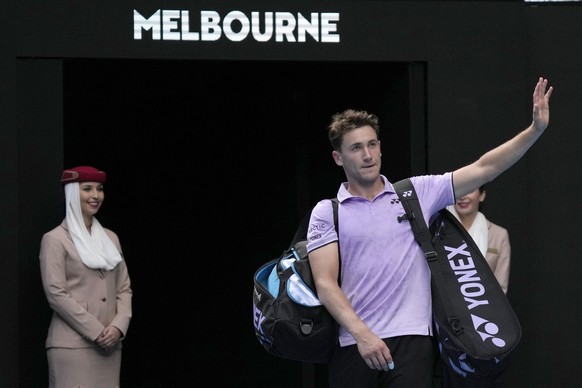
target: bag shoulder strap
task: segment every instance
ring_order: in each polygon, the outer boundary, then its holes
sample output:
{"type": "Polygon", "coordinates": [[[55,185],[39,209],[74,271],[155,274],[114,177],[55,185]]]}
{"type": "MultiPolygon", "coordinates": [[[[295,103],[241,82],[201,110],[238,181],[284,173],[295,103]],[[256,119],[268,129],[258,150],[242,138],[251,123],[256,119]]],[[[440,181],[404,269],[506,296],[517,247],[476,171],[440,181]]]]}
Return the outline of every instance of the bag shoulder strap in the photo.
{"type": "MultiPolygon", "coordinates": [[[[296,231],[293,239],[288,249],[295,247],[298,242],[306,239],[309,222],[311,214],[313,208],[306,213],[296,231]]],[[[339,201],[337,197],[335,197],[330,199],[332,204],[334,225],[338,238],[337,245],[338,243],[338,249],[339,267],[340,271],[338,273],[338,283],[341,284],[340,280],[341,278],[341,256],[339,248],[339,218],[338,214],[339,210],[339,201]]]]}
{"type": "Polygon", "coordinates": [[[401,202],[406,214],[398,217],[398,222],[408,219],[416,239],[423,250],[431,271],[431,276],[438,291],[442,295],[441,299],[449,323],[456,334],[462,332],[462,328],[459,323],[459,318],[452,313],[453,309],[451,298],[446,295],[446,286],[444,277],[437,261],[438,257],[432,243],[430,232],[424,219],[419,201],[415,190],[410,178],[407,178],[392,184],[401,202]]]}
{"type": "Polygon", "coordinates": [[[399,223],[406,219],[408,219],[416,239],[421,246],[425,254],[425,257],[429,263],[429,264],[436,259],[436,253],[433,247],[429,230],[424,219],[418,198],[415,189],[409,177],[393,184],[394,187],[398,195],[406,214],[398,217],[398,221],[399,223]]]}
{"type": "MultiPolygon", "coordinates": [[[[301,241],[306,239],[311,213],[313,209],[312,207],[304,216],[296,231],[292,241],[290,245],[289,244],[289,249],[295,246],[297,242],[301,241]]],[[[339,201],[336,197],[331,199],[332,206],[333,210],[333,216],[334,224],[336,231],[338,235],[338,245],[339,243],[339,222],[338,211],[339,201]]]]}
{"type": "Polygon", "coordinates": [[[339,244],[339,224],[338,217],[339,201],[337,197],[331,199],[333,211],[334,224],[338,238],[338,246],[339,244]]]}
{"type": "Polygon", "coordinates": [[[338,215],[339,207],[339,201],[337,197],[331,199],[333,210],[334,224],[338,238],[337,242],[338,248],[338,259],[339,263],[338,278],[338,284],[342,285],[341,284],[341,259],[339,235],[339,219],[338,215]]]}

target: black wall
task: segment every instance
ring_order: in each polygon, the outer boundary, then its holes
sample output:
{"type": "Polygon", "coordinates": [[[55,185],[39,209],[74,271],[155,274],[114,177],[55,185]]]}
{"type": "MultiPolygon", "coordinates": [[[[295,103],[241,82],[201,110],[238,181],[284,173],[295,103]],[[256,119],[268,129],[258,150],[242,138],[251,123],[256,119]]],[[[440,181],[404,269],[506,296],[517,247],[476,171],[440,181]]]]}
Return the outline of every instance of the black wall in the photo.
{"type": "Polygon", "coordinates": [[[531,119],[531,93],[538,76],[547,77],[555,88],[550,128],[524,159],[488,186],[487,216],[509,229],[513,252],[509,297],[525,330],[510,373],[510,387],[579,386],[575,380],[580,290],[577,279],[581,270],[575,245],[580,211],[573,206],[581,175],[577,113],[579,102],[582,7],[569,5],[532,7],[520,2],[276,2],[253,2],[252,9],[233,2],[173,2],[176,9],[262,10],[339,11],[342,15],[342,42],[336,45],[231,43],[201,44],[174,42],[133,41],[124,29],[131,25],[126,13],[140,2],[102,2],[88,6],[27,1],[1,14],[6,39],[2,39],[2,73],[7,75],[1,98],[2,250],[1,327],[8,343],[1,349],[0,378],[4,387],[45,386],[46,366],[43,344],[50,315],[40,285],[37,260],[40,236],[63,218],[62,195],[57,180],[62,167],[90,163],[108,171],[107,201],[98,218],[120,235],[134,287],[134,318],[125,344],[122,378],[125,387],[180,386],[208,377],[219,386],[278,387],[303,385],[305,366],[265,355],[252,333],[250,296],[252,274],[259,264],[278,254],[292,236],[296,222],[316,200],[333,195],[344,175],[332,161],[324,127],[333,113],[350,106],[375,112],[381,117],[384,171],[393,181],[409,174],[448,171],[471,161],[525,127],[531,119]],[[272,383],[282,373],[287,380],[272,383]]]}

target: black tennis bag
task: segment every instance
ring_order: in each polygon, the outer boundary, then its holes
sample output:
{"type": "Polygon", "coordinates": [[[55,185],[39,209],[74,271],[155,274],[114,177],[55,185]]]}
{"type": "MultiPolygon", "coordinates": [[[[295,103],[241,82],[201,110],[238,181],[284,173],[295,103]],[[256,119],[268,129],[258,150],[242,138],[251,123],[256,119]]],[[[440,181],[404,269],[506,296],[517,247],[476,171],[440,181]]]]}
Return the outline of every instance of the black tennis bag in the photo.
{"type": "Polygon", "coordinates": [[[452,213],[443,208],[431,220],[428,230],[411,182],[405,182],[411,186],[402,187],[399,182],[394,185],[398,193],[402,188],[407,195],[400,197],[419,244],[423,247],[431,272],[432,301],[435,332],[443,362],[456,373],[468,380],[482,380],[501,373],[507,365],[505,361],[521,340],[521,326],[511,305],[489,266],[473,239],[452,213]]]}
{"type": "MultiPolygon", "coordinates": [[[[255,272],[253,298],[253,322],[255,334],[259,342],[269,354],[296,361],[318,363],[328,363],[333,350],[338,345],[339,326],[317,297],[306,248],[306,237],[310,211],[300,225],[291,244],[279,257],[264,264],[255,272]]],[[[333,202],[335,226],[337,230],[337,203],[334,198],[333,202]]]]}
{"type": "Polygon", "coordinates": [[[430,228],[436,257],[430,271],[436,272],[437,264],[442,276],[442,282],[433,276],[432,287],[434,322],[442,357],[446,365],[462,376],[470,380],[479,380],[501,373],[505,367],[505,360],[519,343],[521,336],[521,326],[512,307],[488,264],[473,240],[457,219],[448,210],[442,209],[431,223],[430,228]]]}

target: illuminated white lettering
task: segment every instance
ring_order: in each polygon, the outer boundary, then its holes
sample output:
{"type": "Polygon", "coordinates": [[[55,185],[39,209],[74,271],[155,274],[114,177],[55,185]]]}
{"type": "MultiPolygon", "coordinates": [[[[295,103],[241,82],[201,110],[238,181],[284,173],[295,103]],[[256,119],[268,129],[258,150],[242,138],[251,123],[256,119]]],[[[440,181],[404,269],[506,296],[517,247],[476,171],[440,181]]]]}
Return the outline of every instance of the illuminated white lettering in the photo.
{"type": "Polygon", "coordinates": [[[200,10],[199,32],[193,25],[190,10],[159,10],[146,18],[138,10],[133,10],[133,32],[134,40],[144,40],[144,31],[149,31],[153,40],[184,41],[199,41],[210,42],[225,38],[234,42],[242,42],[250,37],[258,42],[266,42],[273,41],[277,42],[302,43],[307,41],[309,36],[314,42],[323,43],[336,43],[340,42],[338,27],[340,17],[339,13],[323,13],[311,12],[309,19],[300,13],[295,14],[290,12],[251,12],[250,19],[244,12],[236,10],[230,11],[222,18],[218,11],[208,10],[200,10]]]}
{"type": "Polygon", "coordinates": [[[337,30],[337,22],[339,22],[339,13],[321,13],[321,42],[326,43],[340,43],[340,35],[336,34],[337,30]]]}
{"type": "Polygon", "coordinates": [[[222,33],[222,30],[219,24],[220,20],[220,16],[217,12],[213,11],[201,11],[201,41],[215,41],[219,39],[222,33]]]}
{"type": "Polygon", "coordinates": [[[281,43],[286,38],[288,42],[295,42],[295,38],[293,32],[296,26],[296,21],[294,17],[291,13],[287,12],[276,12],[275,15],[276,41],[281,43]]]}
{"type": "Polygon", "coordinates": [[[252,34],[255,40],[259,42],[265,42],[271,39],[273,34],[273,12],[265,12],[264,23],[264,31],[265,32],[261,33],[260,28],[260,12],[252,12],[251,17],[251,22],[252,34]]]}
{"type": "Polygon", "coordinates": [[[162,13],[162,35],[164,40],[180,40],[181,38],[180,28],[181,12],[177,10],[164,10],[162,13]]]}
{"type": "Polygon", "coordinates": [[[161,36],[161,17],[160,19],[161,11],[159,10],[157,11],[147,19],[143,17],[140,13],[134,10],[134,40],[142,40],[142,30],[152,31],[152,40],[160,40],[161,36]]]}
{"type": "Polygon", "coordinates": [[[182,32],[182,40],[187,41],[197,41],[201,38],[199,38],[199,33],[197,32],[191,32],[190,30],[190,26],[189,11],[185,10],[183,10],[182,12],[181,10],[182,32]]]}
{"type": "Polygon", "coordinates": [[[300,42],[306,42],[306,32],[313,37],[315,41],[319,41],[319,21],[317,13],[311,13],[311,20],[308,20],[300,14],[298,14],[298,29],[297,33],[298,37],[297,40],[300,42]]]}

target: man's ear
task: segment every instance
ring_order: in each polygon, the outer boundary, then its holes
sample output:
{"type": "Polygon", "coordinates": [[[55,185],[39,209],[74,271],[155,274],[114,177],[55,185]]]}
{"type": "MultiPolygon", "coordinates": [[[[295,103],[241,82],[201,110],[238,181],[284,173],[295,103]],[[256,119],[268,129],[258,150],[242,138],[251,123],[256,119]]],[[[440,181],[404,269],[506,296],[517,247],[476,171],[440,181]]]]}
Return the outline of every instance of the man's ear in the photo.
{"type": "Polygon", "coordinates": [[[332,150],[332,156],[335,162],[338,166],[342,166],[343,164],[342,160],[342,156],[340,152],[334,150],[333,152],[332,150]]]}

